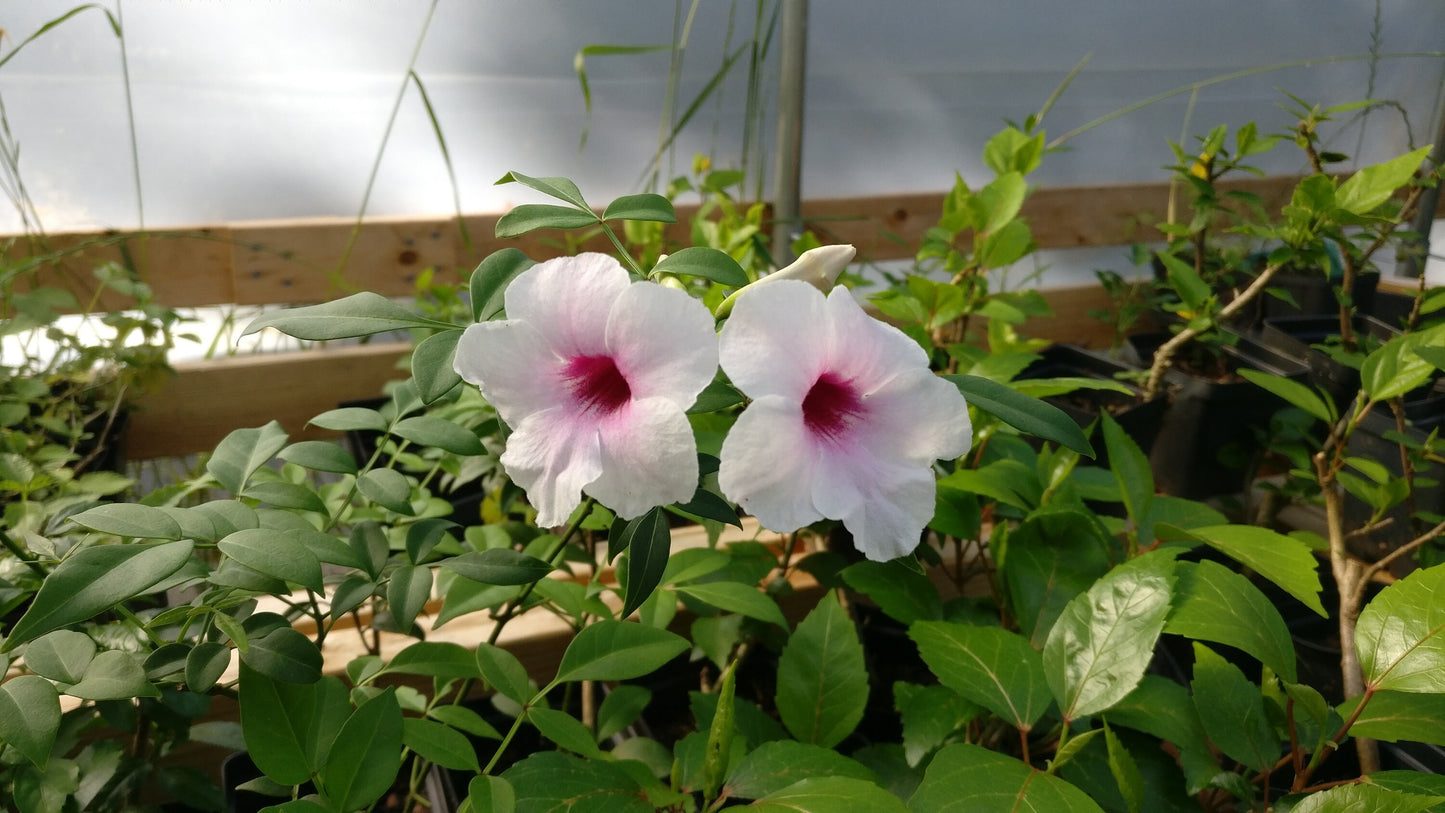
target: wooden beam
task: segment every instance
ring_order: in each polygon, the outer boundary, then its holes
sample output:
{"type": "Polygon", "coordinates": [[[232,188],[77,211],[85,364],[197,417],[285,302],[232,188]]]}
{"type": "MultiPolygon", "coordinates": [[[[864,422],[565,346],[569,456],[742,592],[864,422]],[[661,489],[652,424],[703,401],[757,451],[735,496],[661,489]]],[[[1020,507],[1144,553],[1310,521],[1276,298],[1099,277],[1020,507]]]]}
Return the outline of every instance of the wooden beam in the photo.
{"type": "Polygon", "coordinates": [[[408,343],[384,343],[284,353],[247,355],[177,365],[175,378],[140,399],[127,431],[126,455],[133,460],[186,455],[210,450],[233,429],[260,426],[271,420],[278,421],[294,440],[327,436],[327,431],[305,426],[310,419],[344,401],[378,396],[386,381],[408,377],[408,371],[397,366],[411,349],[408,343]]]}
{"type": "MultiPolygon", "coordinates": [[[[130,261],[154,290],[159,302],[174,307],[235,304],[296,304],[322,301],[364,289],[390,296],[413,294],[418,273],[428,267],[436,268],[439,280],[462,282],[481,259],[496,249],[512,245],[538,260],[558,255],[563,249],[561,232],[544,231],[504,241],[494,237],[498,215],[465,216],[460,226],[456,218],[369,218],[358,229],[354,220],[344,218],[257,222],[150,233],[82,232],[50,235],[41,247],[22,237],[12,240],[5,257],[12,262],[31,257],[45,258],[43,279],[52,283],[63,280],[79,289],[77,297],[84,304],[95,286],[90,269],[103,261],[130,261]]],[[[1151,225],[1164,217],[1170,186],[1157,184],[1040,188],[1029,197],[1022,210],[1041,249],[1106,246],[1161,239],[1151,225]]],[[[944,192],[810,200],[803,203],[803,217],[824,242],[846,242],[857,246],[861,257],[873,260],[898,260],[913,257],[926,231],[940,218],[944,192]]],[[[1265,178],[1220,185],[1260,194],[1267,209],[1276,209],[1289,197],[1294,178],[1265,178]]],[[[679,223],[668,228],[667,236],[674,244],[685,244],[695,207],[678,207],[679,223]]],[[[583,248],[611,251],[608,240],[594,236],[583,248]]],[[[102,301],[104,308],[116,304],[114,299],[102,301]]]]}

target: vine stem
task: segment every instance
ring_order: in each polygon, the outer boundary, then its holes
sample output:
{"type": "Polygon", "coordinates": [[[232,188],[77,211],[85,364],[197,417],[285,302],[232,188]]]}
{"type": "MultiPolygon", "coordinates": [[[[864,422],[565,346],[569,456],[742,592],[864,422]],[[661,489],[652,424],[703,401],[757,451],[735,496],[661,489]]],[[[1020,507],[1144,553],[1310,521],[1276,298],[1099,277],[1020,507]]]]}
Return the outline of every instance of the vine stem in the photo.
{"type": "Polygon", "coordinates": [[[1158,393],[1164,374],[1170,366],[1173,358],[1182,347],[1205,331],[1229,319],[1262,293],[1273,278],[1283,267],[1283,263],[1274,263],[1265,268],[1246,289],[1237,296],[1203,327],[1195,328],[1187,326],[1155,351],[1143,397],[1145,401],[1152,399],[1158,393]]]}

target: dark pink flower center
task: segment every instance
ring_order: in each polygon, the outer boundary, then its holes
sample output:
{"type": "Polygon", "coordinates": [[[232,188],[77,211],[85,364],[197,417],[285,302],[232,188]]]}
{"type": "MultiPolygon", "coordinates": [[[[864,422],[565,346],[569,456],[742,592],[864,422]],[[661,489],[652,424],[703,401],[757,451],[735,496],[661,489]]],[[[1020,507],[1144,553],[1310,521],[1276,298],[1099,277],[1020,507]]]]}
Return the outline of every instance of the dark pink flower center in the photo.
{"type": "Polygon", "coordinates": [[[605,415],[617,411],[631,399],[631,389],[626,379],[618,369],[612,358],[608,356],[579,356],[568,361],[563,374],[584,411],[594,411],[605,415]]]}
{"type": "Polygon", "coordinates": [[[831,373],[824,373],[813,385],[803,400],[802,409],[805,426],[816,436],[830,440],[839,439],[865,410],[862,400],[850,381],[843,381],[831,373]]]}

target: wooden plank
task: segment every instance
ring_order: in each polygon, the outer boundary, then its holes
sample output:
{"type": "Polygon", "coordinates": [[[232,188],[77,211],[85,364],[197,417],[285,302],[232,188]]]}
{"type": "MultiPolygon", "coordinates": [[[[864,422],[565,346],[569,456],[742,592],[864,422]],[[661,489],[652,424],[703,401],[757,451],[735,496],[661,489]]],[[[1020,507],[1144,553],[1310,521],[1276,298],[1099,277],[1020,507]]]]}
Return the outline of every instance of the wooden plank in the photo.
{"type": "Polygon", "coordinates": [[[384,382],[408,376],[397,364],[410,350],[408,343],[384,343],[285,353],[248,355],[177,365],[176,376],[157,390],[141,398],[127,432],[127,458],[137,460],[184,455],[210,450],[233,429],[258,426],[277,419],[294,440],[327,436],[326,431],[305,425],[311,418],[343,401],[379,396],[384,382]]]}
{"type": "MultiPolygon", "coordinates": [[[[544,231],[504,241],[494,237],[498,215],[475,215],[464,218],[469,243],[455,218],[368,218],[361,226],[344,268],[339,264],[356,223],[346,218],[258,222],[144,235],[94,232],[53,235],[53,246],[93,245],[91,249],[68,256],[51,272],[67,274],[84,289],[94,262],[118,258],[118,244],[129,246],[161,303],[173,306],[318,302],[363,289],[391,296],[410,295],[419,271],[434,266],[443,280],[462,282],[483,256],[510,245],[539,260],[558,255],[565,249],[562,232],[544,231]]],[[[1042,249],[1117,245],[1160,239],[1153,226],[1167,211],[1169,184],[1040,188],[1030,197],[1022,211],[1042,249]]],[[[912,258],[924,234],[940,217],[944,192],[811,200],[803,203],[804,218],[824,242],[847,242],[857,246],[861,257],[879,261],[912,258]]],[[[1260,195],[1269,209],[1285,202],[1296,179],[1279,177],[1222,184],[1223,188],[1247,190],[1260,195]]],[[[678,207],[679,223],[668,228],[668,238],[681,245],[696,207],[678,207]]],[[[24,239],[11,246],[10,259],[32,255],[24,239]]],[[[596,236],[582,248],[611,251],[608,240],[596,236]]]]}
{"type": "MultiPolygon", "coordinates": [[[[4,244],[4,260],[11,264],[31,257],[39,260],[34,284],[70,290],[84,308],[94,302],[93,310],[118,310],[132,306],[133,300],[106,290],[98,292],[94,269],[109,262],[136,269],[141,280],[150,285],[158,301],[170,307],[195,307],[235,301],[229,229],[204,227],[182,231],[126,233],[114,231],[49,235],[39,240],[18,240],[4,244]]],[[[23,275],[17,280],[22,291],[33,286],[23,275]]]]}

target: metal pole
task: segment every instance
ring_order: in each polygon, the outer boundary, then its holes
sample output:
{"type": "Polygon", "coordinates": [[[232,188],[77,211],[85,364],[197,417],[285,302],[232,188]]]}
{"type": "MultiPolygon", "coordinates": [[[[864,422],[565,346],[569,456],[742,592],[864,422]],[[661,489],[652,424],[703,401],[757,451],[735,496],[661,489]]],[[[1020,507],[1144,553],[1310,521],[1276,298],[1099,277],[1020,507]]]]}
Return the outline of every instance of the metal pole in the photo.
{"type": "Polygon", "coordinates": [[[777,160],[773,206],[772,257],[780,268],[794,260],[791,247],[794,239],[801,234],[802,223],[800,213],[801,185],[802,137],[806,64],[807,0],[782,0],[780,75],[777,132],[777,160]]]}

